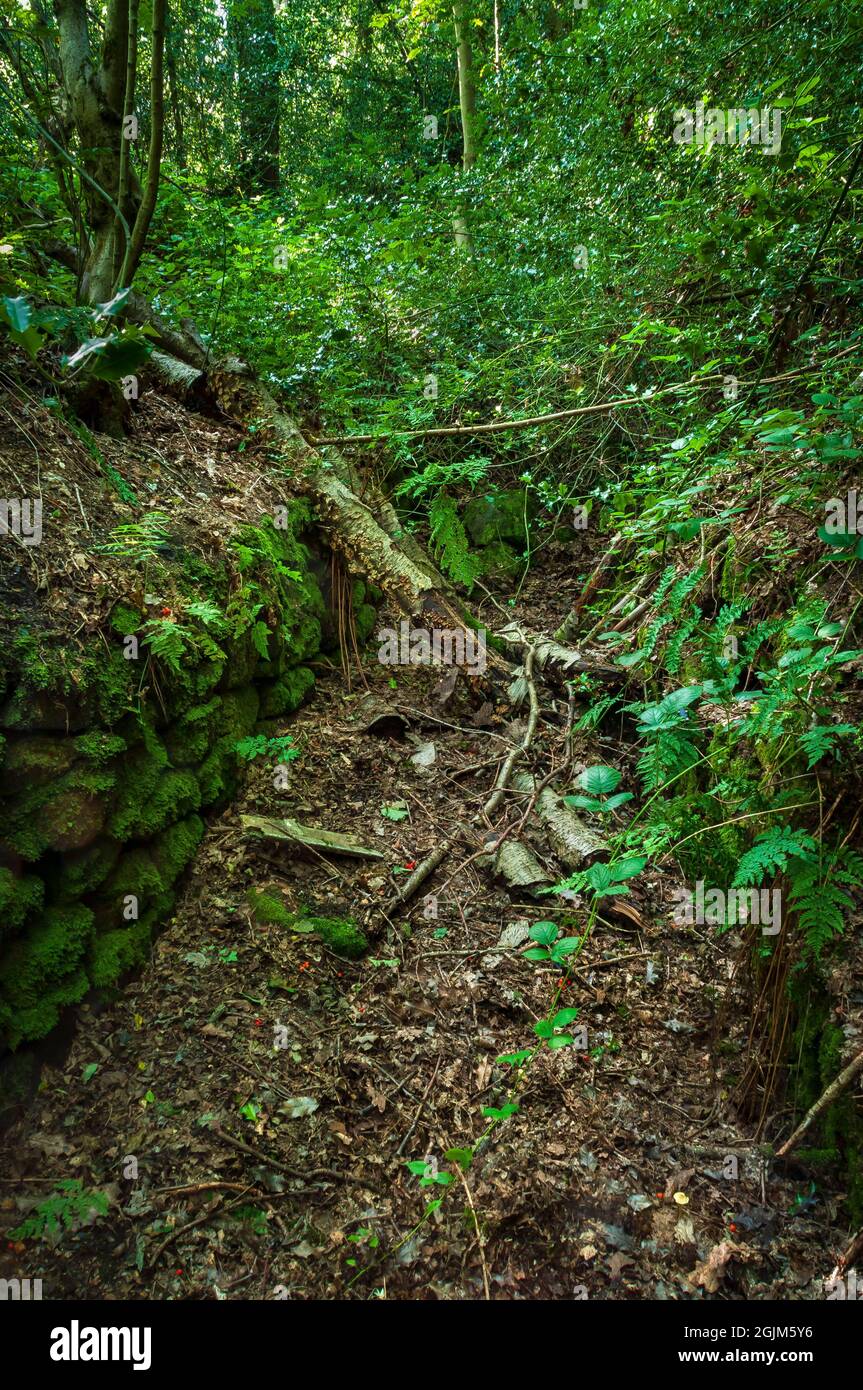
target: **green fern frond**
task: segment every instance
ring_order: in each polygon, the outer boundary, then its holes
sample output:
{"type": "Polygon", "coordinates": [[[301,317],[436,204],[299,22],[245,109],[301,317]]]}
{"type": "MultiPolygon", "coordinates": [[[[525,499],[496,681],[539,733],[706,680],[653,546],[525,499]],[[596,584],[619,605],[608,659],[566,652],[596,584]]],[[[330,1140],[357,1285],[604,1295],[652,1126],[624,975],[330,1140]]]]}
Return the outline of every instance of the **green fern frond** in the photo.
{"type": "Polygon", "coordinates": [[[442,492],[434,498],[429,510],[430,536],[435,557],[443,570],[447,575],[470,591],[476,579],[482,570],[482,562],[478,557],[470,554],[467,536],[463,525],[458,515],[455,501],[442,492]]]}
{"type": "Polygon", "coordinates": [[[817,842],[805,832],[786,826],[779,828],[775,827],[758,837],[748,851],[741,857],[731,887],[760,886],[767,875],[785,871],[791,859],[809,860],[817,854],[817,842]]]}

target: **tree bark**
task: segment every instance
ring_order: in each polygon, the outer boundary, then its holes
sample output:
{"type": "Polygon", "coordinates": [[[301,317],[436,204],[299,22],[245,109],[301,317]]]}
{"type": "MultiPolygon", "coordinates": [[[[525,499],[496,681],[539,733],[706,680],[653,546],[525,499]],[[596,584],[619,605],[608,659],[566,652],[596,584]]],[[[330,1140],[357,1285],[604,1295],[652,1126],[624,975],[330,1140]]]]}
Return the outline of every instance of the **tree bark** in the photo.
{"type": "MultiPolygon", "coordinates": [[[[453,13],[457,52],[459,99],[463,146],[462,169],[465,174],[473,168],[477,157],[475,126],[476,106],[476,88],[468,9],[466,0],[454,0],[453,13]]],[[[457,247],[464,250],[472,250],[472,241],[463,206],[456,208],[454,219],[454,234],[457,247]]]]}
{"type": "MultiPolygon", "coordinates": [[[[85,302],[94,303],[108,299],[113,291],[117,236],[125,235],[114,210],[120,185],[122,120],[127,71],[129,10],[127,0],[109,0],[100,63],[92,49],[85,0],[54,0],[54,10],[59,32],[59,59],[65,92],[80,147],[80,162],[89,177],[83,188],[89,242],[80,279],[80,296],[85,302]]],[[[140,189],[130,167],[122,212],[131,225],[140,203],[140,189]]]]}

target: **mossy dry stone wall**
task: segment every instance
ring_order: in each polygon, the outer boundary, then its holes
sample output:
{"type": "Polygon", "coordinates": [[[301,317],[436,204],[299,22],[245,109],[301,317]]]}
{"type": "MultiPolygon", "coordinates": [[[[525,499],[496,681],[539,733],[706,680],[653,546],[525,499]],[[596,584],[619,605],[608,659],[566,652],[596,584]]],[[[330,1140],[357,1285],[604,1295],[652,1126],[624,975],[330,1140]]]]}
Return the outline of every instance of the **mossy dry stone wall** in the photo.
{"type": "MultiPolygon", "coordinates": [[[[105,989],[146,958],[156,925],[171,912],[178,880],[204,836],[203,813],[232,798],[238,767],[236,744],[261,722],[296,710],[315,683],[308,661],[330,642],[330,628],[314,556],[297,537],[301,517],[288,524],[243,528],[220,557],[207,559],[178,542],[142,561],[128,558],[119,591],[100,626],[79,637],[36,626],[37,604],[26,621],[13,621],[0,637],[0,1052],[46,1036],[57,1025],[62,1008],[79,1002],[93,989],[105,989]]],[[[375,619],[361,592],[354,595],[365,627],[375,619]]]]}

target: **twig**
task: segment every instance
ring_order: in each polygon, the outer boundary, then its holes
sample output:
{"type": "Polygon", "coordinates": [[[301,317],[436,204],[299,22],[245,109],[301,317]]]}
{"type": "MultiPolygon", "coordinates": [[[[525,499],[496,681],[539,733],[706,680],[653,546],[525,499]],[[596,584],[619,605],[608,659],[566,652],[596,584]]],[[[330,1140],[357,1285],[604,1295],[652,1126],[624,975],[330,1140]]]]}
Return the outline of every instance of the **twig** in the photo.
{"type": "Polygon", "coordinates": [[[333,1169],[325,1168],[296,1169],[284,1164],[279,1160],[273,1158],[230,1136],[218,1126],[210,1125],[209,1132],[229,1146],[254,1159],[261,1164],[281,1172],[288,1176],[303,1179],[319,1177],[361,1186],[380,1193],[382,1189],[372,1181],[333,1169]]]}
{"type": "Polygon", "coordinates": [[[863,1069],[863,1050],[839,1074],[807,1113],[802,1122],[776,1153],[776,1158],[784,1158],[796,1147],[800,1140],[823,1111],[828,1108],[863,1069]]]}
{"type": "Polygon", "coordinates": [[[396,1156],[400,1157],[415,1130],[421,1116],[425,1103],[427,1097],[437,1075],[440,1065],[440,1057],[438,1057],[433,1074],[422,1096],[414,1118],[408,1130],[404,1136],[396,1152],[396,1156]]]}
{"type": "MultiPolygon", "coordinates": [[[[717,382],[724,382],[724,375],[716,373],[702,378],[612,400],[537,416],[476,424],[439,427],[409,431],[397,431],[326,437],[314,440],[314,446],[381,442],[393,437],[401,439],[485,434],[537,426],[556,421],[608,412],[618,408],[636,405],[648,406],[656,400],[682,391],[707,389],[717,382]]],[[[819,369],[808,365],[772,377],[739,382],[740,387],[773,384],[804,374],[815,372],[819,369]]]]}
{"type": "Polygon", "coordinates": [[[469,1207],[473,1217],[477,1238],[478,1247],[482,1270],[484,1292],[486,1301],[491,1301],[487,1262],[485,1256],[483,1237],[470,1189],[460,1164],[455,1163],[457,1174],[465,1190],[469,1207]]]}

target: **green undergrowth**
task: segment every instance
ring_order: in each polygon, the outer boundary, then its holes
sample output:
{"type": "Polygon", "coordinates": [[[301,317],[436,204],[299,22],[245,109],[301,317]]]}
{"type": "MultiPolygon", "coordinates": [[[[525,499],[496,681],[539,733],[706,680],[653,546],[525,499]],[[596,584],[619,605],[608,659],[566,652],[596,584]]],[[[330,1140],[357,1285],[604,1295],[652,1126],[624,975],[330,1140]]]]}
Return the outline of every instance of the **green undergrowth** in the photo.
{"type": "Polygon", "coordinates": [[[365,935],[352,919],[332,918],[302,913],[292,913],[275,893],[251,889],[249,893],[249,903],[258,922],[277,926],[289,931],[303,933],[314,933],[337,955],[352,959],[360,957],[368,948],[368,943],[365,935]]]}

